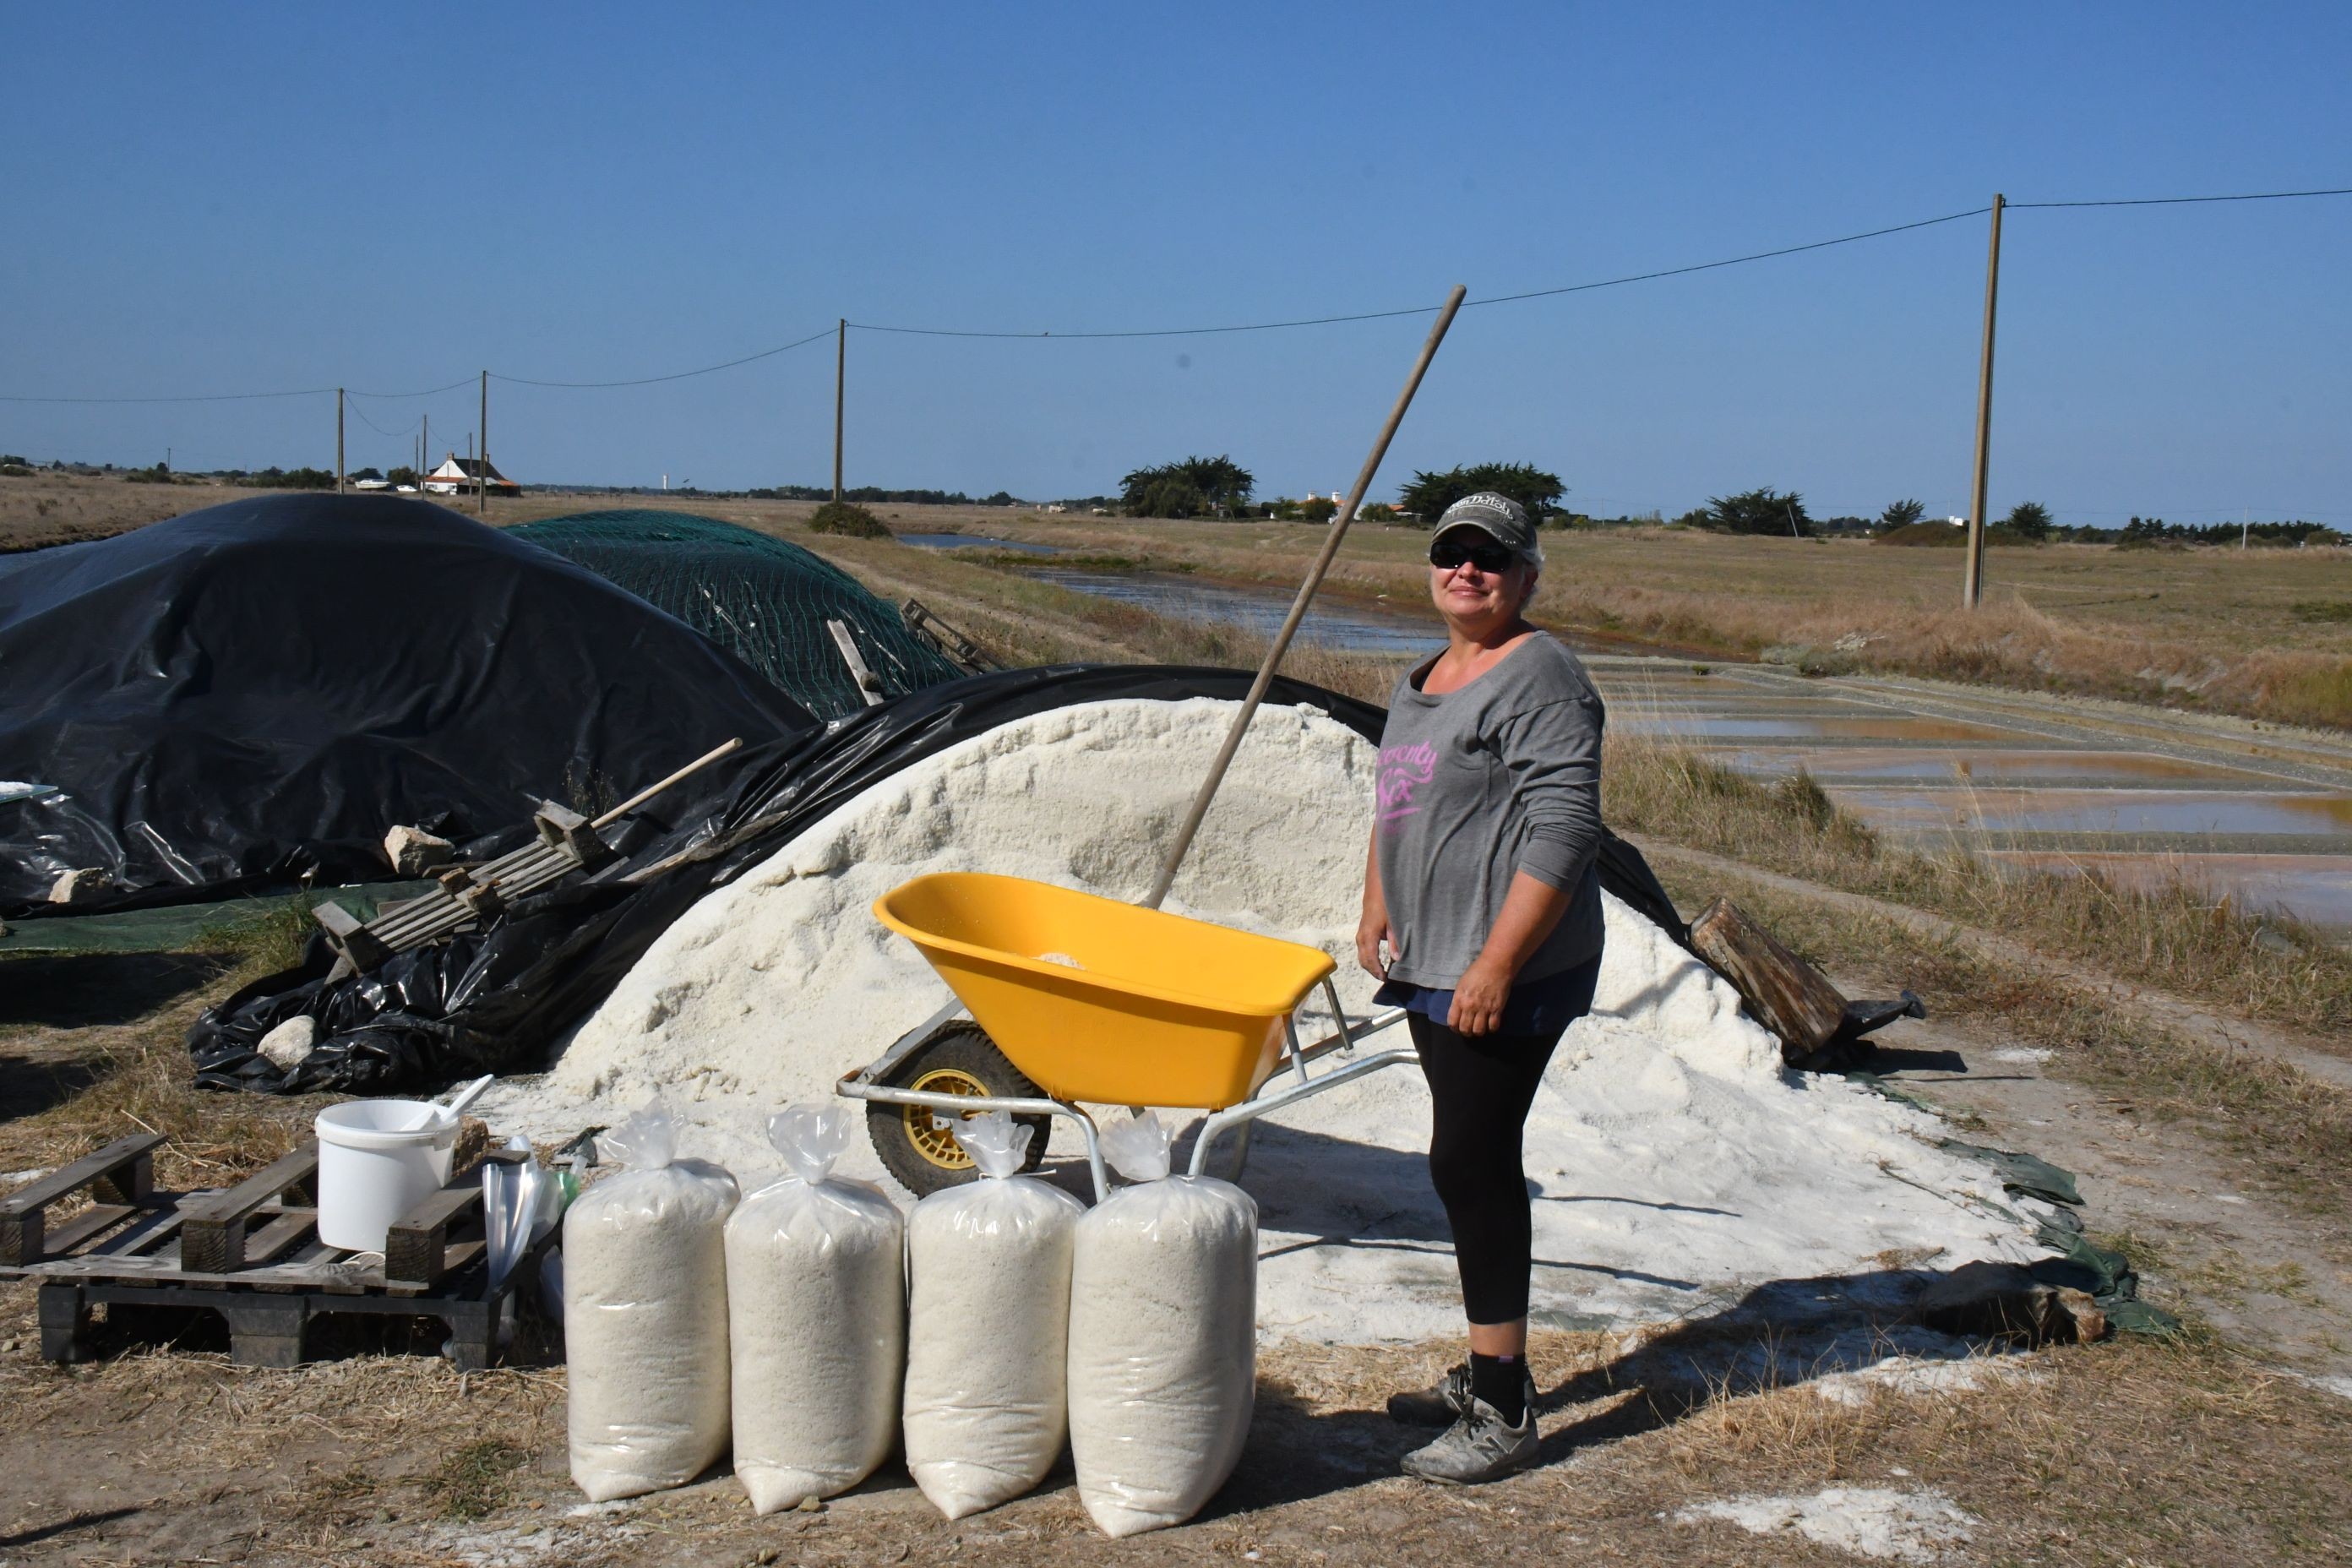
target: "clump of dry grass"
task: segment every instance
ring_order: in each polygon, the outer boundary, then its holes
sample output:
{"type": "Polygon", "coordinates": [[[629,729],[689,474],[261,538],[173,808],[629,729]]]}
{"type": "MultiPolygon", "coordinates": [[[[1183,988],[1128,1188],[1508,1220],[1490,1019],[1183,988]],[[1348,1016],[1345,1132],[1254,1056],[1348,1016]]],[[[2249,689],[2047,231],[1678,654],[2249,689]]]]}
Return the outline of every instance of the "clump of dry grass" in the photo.
{"type": "Polygon", "coordinates": [[[293,967],[301,961],[310,938],[318,930],[308,899],[295,895],[249,909],[201,929],[194,941],[198,951],[236,954],[246,963],[264,973],[293,967]]]}
{"type": "Polygon", "coordinates": [[[487,1436],[454,1448],[425,1484],[425,1492],[445,1517],[465,1521],[481,1520],[505,1504],[512,1494],[511,1474],[531,1458],[528,1452],[501,1438],[487,1436]]]}

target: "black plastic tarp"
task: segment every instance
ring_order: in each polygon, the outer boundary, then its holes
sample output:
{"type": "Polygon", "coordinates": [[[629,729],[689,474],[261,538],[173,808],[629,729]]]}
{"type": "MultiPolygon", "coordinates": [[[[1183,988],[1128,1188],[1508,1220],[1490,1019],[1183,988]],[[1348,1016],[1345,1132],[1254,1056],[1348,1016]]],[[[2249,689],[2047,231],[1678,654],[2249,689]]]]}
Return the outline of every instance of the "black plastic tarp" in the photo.
{"type": "Polygon", "coordinates": [[[590,805],[641,788],[733,736],[754,747],[815,731],[816,721],[737,658],[671,616],[579,566],[437,506],[383,496],[260,498],[215,507],[101,541],[0,557],[0,778],[58,786],[42,798],[0,802],[0,914],[40,914],[60,873],[83,868],[102,873],[75,898],[75,911],[206,898],[310,878],[340,881],[387,875],[380,840],[393,825],[420,826],[461,841],[526,821],[539,797],[590,805]]]}
{"type": "MultiPolygon", "coordinates": [[[[189,1036],[200,1086],[277,1092],[425,1090],[471,1074],[533,1069],[561,1034],[600,1002],[667,927],[702,897],[763,860],[822,816],[872,784],[961,742],[1040,711],[1110,700],[1241,699],[1251,682],[1250,672],[1183,667],[1057,666],[976,676],[866,710],[829,731],[755,751],[725,788],[679,799],[667,816],[680,826],[633,835],[622,858],[595,875],[518,901],[483,931],[397,956],[372,974],[328,980],[332,955],[317,941],[301,968],[257,982],[207,1012],[189,1036]],[[298,1015],[317,1019],[320,1044],[296,1068],[282,1071],[257,1054],[262,1036],[298,1015]]],[[[1602,847],[1602,885],[1681,937],[1687,931],[1637,852],[1612,837],[1602,847]]],[[[1314,704],[1369,739],[1378,739],[1383,710],[1298,681],[1276,679],[1268,701],[1314,704]]]]}

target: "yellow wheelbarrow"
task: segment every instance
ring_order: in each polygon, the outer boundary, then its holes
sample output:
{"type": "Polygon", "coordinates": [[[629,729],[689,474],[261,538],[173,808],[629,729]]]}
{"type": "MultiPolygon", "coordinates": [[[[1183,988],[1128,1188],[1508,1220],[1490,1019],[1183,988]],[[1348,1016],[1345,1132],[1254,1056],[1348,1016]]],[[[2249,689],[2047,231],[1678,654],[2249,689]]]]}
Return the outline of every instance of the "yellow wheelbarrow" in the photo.
{"type": "Polygon", "coordinates": [[[1244,1157],[1250,1123],[1271,1111],[1356,1078],[1418,1058],[1409,1047],[1357,1055],[1357,1042],[1398,1022],[1402,1009],[1351,1026],[1339,1003],[1331,960],[1318,950],[1037,881],[984,873],[936,873],[904,883],[872,906],[880,922],[915,943],[958,999],[903,1037],[877,1061],[838,1081],[838,1093],[867,1103],[869,1132],[887,1169],[919,1195],[971,1178],[971,1169],[941,1114],[1006,1110],[1034,1127],[1030,1164],[1041,1162],[1052,1119],[1070,1120],[1081,1130],[1097,1199],[1108,1190],[1095,1121],[1078,1103],[1207,1110],[1189,1166],[1200,1175],[1219,1136],[1236,1127],[1244,1157]],[[1310,1045],[1299,1041],[1296,1013],[1319,987],[1337,1027],[1310,1045]],[[1335,1053],[1341,1061],[1314,1072],[1309,1066],[1335,1053]]]}

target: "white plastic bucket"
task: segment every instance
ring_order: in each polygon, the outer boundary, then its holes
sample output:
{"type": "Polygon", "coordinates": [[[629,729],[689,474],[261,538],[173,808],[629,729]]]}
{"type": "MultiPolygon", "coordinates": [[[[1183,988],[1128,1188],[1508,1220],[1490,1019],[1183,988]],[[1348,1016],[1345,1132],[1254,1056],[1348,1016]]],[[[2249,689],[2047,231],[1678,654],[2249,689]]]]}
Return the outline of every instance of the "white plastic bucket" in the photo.
{"type": "Polygon", "coordinates": [[[425,1102],[398,1100],[349,1101],[320,1111],[314,1124],[320,1145],[317,1233],[328,1246],[369,1252],[383,1251],[390,1226],[446,1183],[458,1124],[425,1102]],[[434,1119],[407,1131],[429,1111],[434,1119]]]}

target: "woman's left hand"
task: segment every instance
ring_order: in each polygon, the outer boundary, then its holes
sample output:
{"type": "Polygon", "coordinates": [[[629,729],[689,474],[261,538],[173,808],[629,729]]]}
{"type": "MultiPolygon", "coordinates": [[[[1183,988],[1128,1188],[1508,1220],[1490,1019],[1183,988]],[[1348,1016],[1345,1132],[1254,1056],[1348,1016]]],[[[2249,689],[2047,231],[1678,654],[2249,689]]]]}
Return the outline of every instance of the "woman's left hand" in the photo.
{"type": "Polygon", "coordinates": [[[1508,966],[1482,956],[1465,972],[1456,983],[1447,1021],[1448,1026],[1465,1037],[1482,1037],[1499,1029],[1513,975],[1508,966]]]}

